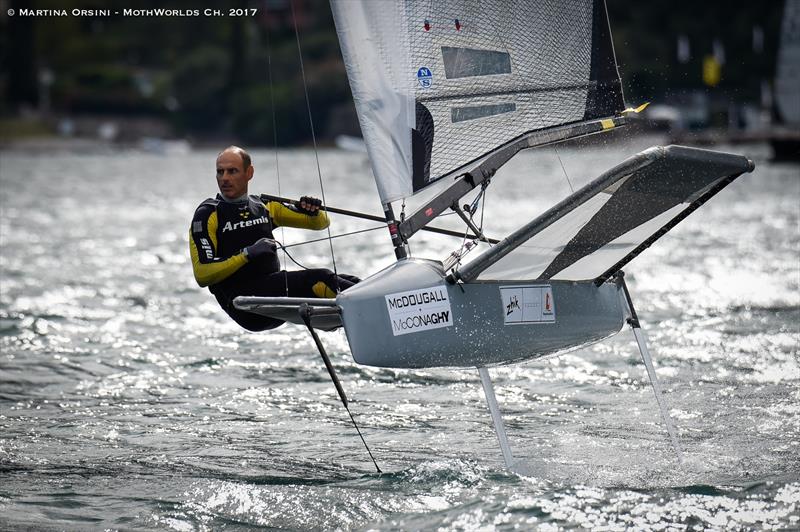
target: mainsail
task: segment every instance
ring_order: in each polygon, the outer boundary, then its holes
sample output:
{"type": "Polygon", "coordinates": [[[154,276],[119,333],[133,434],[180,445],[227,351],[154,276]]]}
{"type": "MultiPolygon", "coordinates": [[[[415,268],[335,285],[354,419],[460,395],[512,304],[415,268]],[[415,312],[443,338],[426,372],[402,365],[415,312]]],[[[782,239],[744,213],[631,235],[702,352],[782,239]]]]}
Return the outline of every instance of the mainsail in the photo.
{"type": "Polygon", "coordinates": [[[359,119],[382,202],[386,204],[412,194],[530,132],[617,115],[624,108],[621,86],[616,66],[604,0],[549,0],[545,1],[485,0],[331,0],[332,10],[359,119]]]}

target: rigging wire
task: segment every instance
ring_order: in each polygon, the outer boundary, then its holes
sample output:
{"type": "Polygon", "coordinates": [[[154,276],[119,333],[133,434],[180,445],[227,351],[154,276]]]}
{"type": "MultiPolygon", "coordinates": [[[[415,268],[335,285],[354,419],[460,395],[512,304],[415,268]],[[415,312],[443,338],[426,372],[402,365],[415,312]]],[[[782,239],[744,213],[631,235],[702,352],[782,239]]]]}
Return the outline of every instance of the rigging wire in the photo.
{"type": "MultiPolygon", "coordinates": [[[[266,37],[268,69],[268,76],[270,91],[271,117],[273,133],[273,147],[275,154],[275,163],[277,184],[278,196],[282,196],[281,189],[280,171],[278,149],[276,115],[276,111],[274,99],[274,88],[272,74],[271,51],[271,45],[269,35],[269,30],[267,27],[266,32],[266,37]]],[[[289,296],[288,273],[286,266],[286,258],[288,254],[284,248],[283,264],[285,291],[285,296],[289,296]]],[[[281,239],[285,241],[285,228],[281,225],[281,239]]]]}
{"type": "MultiPolygon", "coordinates": [[[[481,213],[480,224],[478,227],[478,234],[483,236],[483,227],[485,203],[482,198],[485,200],[486,189],[492,180],[487,180],[481,185],[481,190],[473,200],[466,211],[469,216],[470,220],[474,222],[474,214],[476,211],[479,203],[481,206],[481,213]]],[[[454,251],[451,255],[455,254],[457,257],[455,262],[452,266],[452,268],[456,269],[460,266],[464,253],[465,247],[467,247],[467,237],[471,228],[468,226],[463,236],[461,244],[458,251],[454,251]]],[[[471,249],[471,245],[467,248],[467,252],[471,249]]],[[[455,210],[453,212],[447,214],[455,214],[455,210]]],[[[493,244],[487,242],[490,246],[493,244]]]]}
{"type": "MultiPolygon", "coordinates": [[[[275,243],[282,249],[284,254],[295,264],[300,267],[307,270],[310,268],[300,263],[288,252],[288,248],[300,246],[327,240],[329,239],[327,237],[284,245],[282,242],[275,240],[275,243]]],[[[344,233],[330,237],[331,239],[338,238],[381,229],[385,229],[385,225],[344,233]]]]}
{"type": "MultiPolygon", "coordinates": [[[[310,268],[300,263],[290,254],[288,252],[286,248],[292,245],[285,246],[280,242],[276,240],[275,243],[282,249],[284,254],[296,265],[303,269],[308,270],[310,268]]],[[[295,244],[298,245],[300,244],[295,244]]]]}
{"type": "MultiPolygon", "coordinates": [[[[307,327],[317,347],[346,410],[378,472],[382,473],[367,444],[349,408],[347,399],[327,354],[311,323],[311,309],[305,302],[302,307],[301,316],[307,327]]],[[[294,3],[290,0],[292,19],[294,27],[306,105],[309,121],[323,206],[327,205],[324,188],[315,131],[308,92],[307,81],[304,66],[294,3]]],[[[338,273],[336,264],[330,225],[328,223],[327,234],[334,273],[335,288],[338,293],[340,290],[338,273]]]]}
{"type": "MultiPolygon", "coordinates": [[[[301,72],[305,99],[316,163],[317,167],[319,184],[321,193],[323,206],[327,205],[324,188],[316,138],[315,131],[308,92],[307,81],[304,66],[295,9],[294,2],[290,1],[291,10],[297,45],[299,61],[301,72]]],[[[334,270],[334,279],[336,283],[336,292],[340,290],[338,279],[338,274],[331,234],[330,225],[329,223],[327,230],[333,270],[334,270]]]]}
{"type": "Polygon", "coordinates": [[[382,225],[373,227],[349,232],[331,236],[332,237],[326,237],[310,240],[289,244],[283,247],[287,248],[299,246],[318,242],[325,241],[329,239],[333,239],[373,231],[381,229],[385,229],[386,225],[382,225]]]}
{"type": "Polygon", "coordinates": [[[564,175],[571,191],[574,194],[575,191],[567,172],[567,171],[558,151],[557,147],[554,145],[553,147],[558,159],[564,175]]]}

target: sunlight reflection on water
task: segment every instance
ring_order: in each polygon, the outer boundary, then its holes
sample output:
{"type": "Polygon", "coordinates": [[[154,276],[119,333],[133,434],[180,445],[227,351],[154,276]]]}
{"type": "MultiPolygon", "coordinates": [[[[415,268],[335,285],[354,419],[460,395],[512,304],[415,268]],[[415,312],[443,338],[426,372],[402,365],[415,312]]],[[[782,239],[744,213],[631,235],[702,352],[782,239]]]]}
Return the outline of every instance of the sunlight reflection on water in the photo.
{"type": "MultiPolygon", "coordinates": [[[[533,476],[521,477],[504,472],[476,372],[380,369],[355,365],[342,331],[322,335],[352,402],[351,407],[386,474],[376,476],[337,399],[312,342],[302,328],[289,326],[258,335],[245,332],[225,317],[209,293],[196,287],[187,257],[188,222],[197,203],[215,193],[211,167],[215,151],[196,151],[176,159],[136,153],[93,155],[3,153],[2,191],[17,168],[28,171],[11,202],[6,193],[0,207],[0,405],[0,467],[4,476],[0,507],[10,527],[216,529],[237,524],[306,529],[555,528],[662,529],[796,528],[800,491],[800,370],[797,362],[800,331],[800,182],[795,167],[758,160],[756,173],[745,175],[625,268],[685,451],[685,468],[677,468],[632,337],[627,330],[603,343],[558,357],[492,370],[515,454],[528,464],[533,476]],[[137,171],[155,164],[165,169],[162,176],[137,171]]],[[[522,154],[494,179],[486,212],[493,236],[505,233],[570,193],[553,150],[522,154]]],[[[362,155],[322,150],[329,203],[381,215],[362,155]]],[[[364,276],[392,263],[388,234],[383,229],[333,241],[338,269],[364,276]]],[[[643,143],[558,151],[576,187],[643,147],[643,143]]],[[[282,194],[296,196],[317,191],[313,151],[282,151],[282,194]]],[[[275,191],[272,152],[256,150],[256,190],[275,191]]],[[[414,254],[443,258],[457,245],[447,238],[420,236],[414,254]]],[[[293,249],[304,264],[330,266],[327,242],[293,249]]],[[[337,233],[364,228],[359,221],[333,217],[337,233]]],[[[281,237],[292,243],[309,239],[308,233],[287,230],[281,237]]]]}

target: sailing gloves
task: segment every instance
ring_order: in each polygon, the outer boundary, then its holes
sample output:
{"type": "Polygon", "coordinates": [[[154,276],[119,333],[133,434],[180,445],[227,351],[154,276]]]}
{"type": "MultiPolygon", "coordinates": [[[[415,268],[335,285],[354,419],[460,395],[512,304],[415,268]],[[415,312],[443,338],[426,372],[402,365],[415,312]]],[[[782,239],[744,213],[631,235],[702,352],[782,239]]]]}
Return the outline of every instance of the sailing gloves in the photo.
{"type": "Polygon", "coordinates": [[[317,198],[308,196],[302,196],[299,201],[295,202],[295,207],[298,211],[304,214],[312,216],[316,216],[318,213],[322,204],[321,200],[317,198]]]}
{"type": "Polygon", "coordinates": [[[277,243],[273,240],[265,237],[258,240],[253,244],[244,248],[243,252],[248,261],[263,267],[269,272],[279,271],[280,265],[277,253],[277,243]]]}

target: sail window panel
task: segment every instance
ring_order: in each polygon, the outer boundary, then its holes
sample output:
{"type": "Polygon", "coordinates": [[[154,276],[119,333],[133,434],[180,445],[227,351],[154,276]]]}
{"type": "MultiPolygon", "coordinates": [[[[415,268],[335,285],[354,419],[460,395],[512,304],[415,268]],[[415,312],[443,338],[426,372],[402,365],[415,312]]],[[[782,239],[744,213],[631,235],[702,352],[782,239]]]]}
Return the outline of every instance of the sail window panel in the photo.
{"type": "Polygon", "coordinates": [[[595,2],[591,0],[549,0],[542,2],[522,2],[510,0],[466,1],[462,0],[410,1],[406,2],[410,22],[409,43],[413,74],[420,67],[427,67],[432,73],[431,84],[415,83],[416,98],[421,101],[432,99],[463,96],[468,94],[483,95],[524,91],[558,90],[568,87],[586,87],[592,84],[591,74],[595,2]],[[431,20],[433,28],[428,32],[414,21],[431,20]],[[450,26],[456,17],[464,24],[460,32],[450,26]]]}
{"type": "Polygon", "coordinates": [[[556,126],[564,122],[575,122],[582,119],[587,91],[583,89],[524,93],[514,95],[515,111],[494,116],[491,121],[491,127],[464,127],[472,125],[467,122],[454,122],[452,112],[453,107],[478,107],[497,104],[497,98],[476,96],[428,101],[424,104],[432,117],[435,132],[430,159],[430,181],[453,172],[462,166],[471,163],[487,153],[487,146],[497,146],[502,145],[532,130],[556,126]],[[541,109],[558,109],[558,112],[544,113],[541,109]]]}
{"type": "Polygon", "coordinates": [[[559,219],[538,233],[527,242],[514,250],[481,273],[477,279],[481,280],[530,280],[539,278],[542,273],[564,249],[579,231],[585,227],[607,202],[610,196],[606,194],[599,194],[592,197],[565,216],[559,219]]]}
{"type": "Polygon", "coordinates": [[[468,121],[512,112],[516,111],[516,104],[512,103],[505,103],[501,104],[496,104],[462,107],[453,107],[451,110],[451,121],[454,123],[468,121]]]}
{"type": "Polygon", "coordinates": [[[452,79],[470,77],[495,75],[511,73],[511,61],[510,54],[502,51],[447,47],[442,47],[441,49],[446,79],[452,79]]]}

